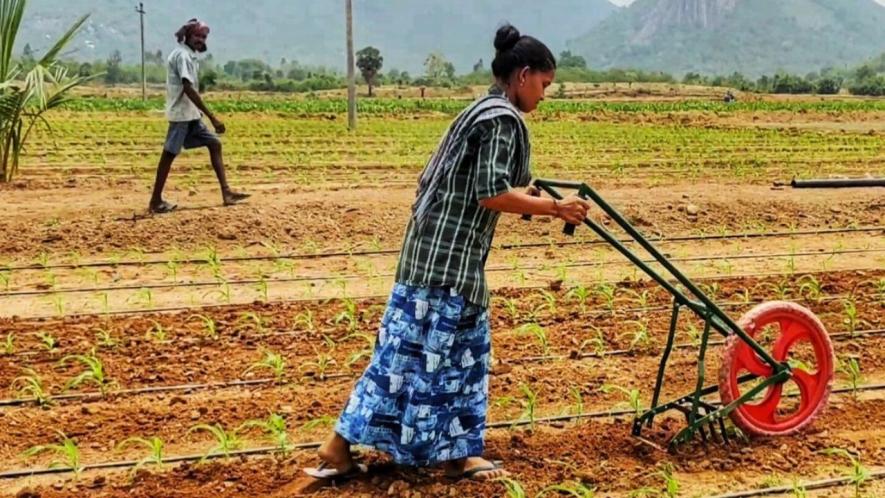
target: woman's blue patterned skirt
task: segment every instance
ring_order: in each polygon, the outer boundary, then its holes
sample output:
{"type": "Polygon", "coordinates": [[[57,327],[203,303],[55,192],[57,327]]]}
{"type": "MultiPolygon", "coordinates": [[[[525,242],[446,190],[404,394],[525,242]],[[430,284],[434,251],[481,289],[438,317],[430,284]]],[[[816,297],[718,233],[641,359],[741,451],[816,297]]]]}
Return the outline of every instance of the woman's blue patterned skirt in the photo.
{"type": "Polygon", "coordinates": [[[488,310],[465,301],[463,297],[448,288],[426,288],[396,284],[383,317],[370,364],[356,384],[336,426],[336,432],[351,443],[368,446],[390,454],[397,464],[415,466],[427,466],[450,460],[482,455],[488,396],[488,378],[491,350],[488,310]]]}

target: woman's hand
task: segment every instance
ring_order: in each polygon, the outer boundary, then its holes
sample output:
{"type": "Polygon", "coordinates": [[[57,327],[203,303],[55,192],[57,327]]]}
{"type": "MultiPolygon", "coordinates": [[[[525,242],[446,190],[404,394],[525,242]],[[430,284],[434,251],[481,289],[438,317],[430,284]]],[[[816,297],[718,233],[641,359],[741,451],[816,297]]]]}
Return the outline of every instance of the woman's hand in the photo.
{"type": "Polygon", "coordinates": [[[559,201],[555,201],[556,216],[561,219],[570,224],[575,225],[581,224],[587,216],[587,214],[591,206],[590,203],[576,195],[572,194],[559,201]]]}

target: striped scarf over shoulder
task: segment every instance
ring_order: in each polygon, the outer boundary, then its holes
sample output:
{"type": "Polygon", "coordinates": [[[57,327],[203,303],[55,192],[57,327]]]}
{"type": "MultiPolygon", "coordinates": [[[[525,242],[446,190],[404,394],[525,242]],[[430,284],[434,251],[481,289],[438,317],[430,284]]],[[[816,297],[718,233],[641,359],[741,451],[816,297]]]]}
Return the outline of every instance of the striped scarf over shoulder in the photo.
{"type": "Polygon", "coordinates": [[[528,163],[530,156],[530,148],[527,128],[521,113],[509,100],[499,88],[493,86],[488,95],[477,100],[459,114],[451,125],[427,164],[420,177],[415,201],[412,207],[414,221],[417,227],[423,227],[440,185],[448,179],[456,170],[467,144],[467,138],[470,131],[476,124],[502,116],[512,116],[518,124],[519,132],[519,171],[523,172],[526,178],[520,178],[517,184],[528,184],[530,180],[528,163]]]}

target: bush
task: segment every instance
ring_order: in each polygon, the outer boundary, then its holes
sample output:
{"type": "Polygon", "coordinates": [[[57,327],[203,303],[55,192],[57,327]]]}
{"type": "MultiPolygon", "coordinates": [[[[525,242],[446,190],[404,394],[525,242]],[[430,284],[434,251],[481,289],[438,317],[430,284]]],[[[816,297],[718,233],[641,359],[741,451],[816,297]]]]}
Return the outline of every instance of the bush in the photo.
{"type": "Polygon", "coordinates": [[[838,94],[841,89],[842,82],[840,79],[829,77],[824,77],[817,81],[816,86],[816,91],[818,94],[833,95],[838,94]]]}
{"type": "Polygon", "coordinates": [[[885,96],[885,77],[877,76],[879,77],[870,77],[865,79],[850,86],[849,89],[850,93],[855,95],[878,96],[885,96]]]}

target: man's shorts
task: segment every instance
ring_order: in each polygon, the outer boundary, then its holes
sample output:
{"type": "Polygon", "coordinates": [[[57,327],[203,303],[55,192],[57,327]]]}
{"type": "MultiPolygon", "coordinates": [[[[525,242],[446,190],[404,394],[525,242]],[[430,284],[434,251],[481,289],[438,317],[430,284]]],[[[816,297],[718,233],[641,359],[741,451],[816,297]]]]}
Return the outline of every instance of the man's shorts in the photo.
{"type": "Polygon", "coordinates": [[[206,147],[214,143],[221,143],[217,135],[208,129],[201,119],[192,121],[176,122],[170,122],[164,145],[164,150],[173,155],[177,155],[181,152],[182,148],[189,149],[200,147],[206,147]]]}

